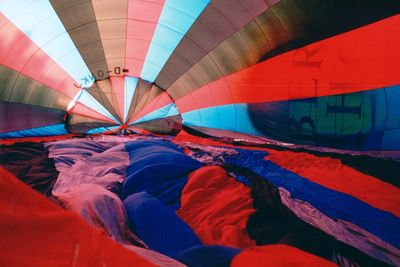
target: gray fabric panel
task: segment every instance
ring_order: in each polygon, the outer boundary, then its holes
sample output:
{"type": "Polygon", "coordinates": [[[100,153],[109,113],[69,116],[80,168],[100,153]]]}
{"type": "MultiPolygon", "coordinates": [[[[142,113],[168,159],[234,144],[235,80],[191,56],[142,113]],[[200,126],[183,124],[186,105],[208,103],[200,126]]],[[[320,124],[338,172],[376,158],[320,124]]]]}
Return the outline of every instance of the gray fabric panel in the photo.
{"type": "Polygon", "coordinates": [[[135,100],[135,105],[134,110],[132,114],[132,118],[133,117],[139,113],[142,109],[154,99],[163,92],[163,90],[153,84],[149,89],[144,89],[146,90],[145,92],[140,99],[138,98],[136,102],[135,100]]]}
{"type": "Polygon", "coordinates": [[[66,125],[66,129],[72,133],[85,133],[90,130],[93,129],[101,127],[106,127],[117,126],[117,124],[108,123],[95,120],[95,119],[82,116],[83,115],[73,114],[69,114],[67,120],[66,125]]]}
{"type": "Polygon", "coordinates": [[[151,88],[152,84],[141,79],[139,79],[137,84],[136,87],[134,95],[132,99],[127,118],[127,122],[128,121],[132,118],[139,112],[140,112],[140,109],[138,109],[138,105],[143,98],[147,95],[151,88]]]}
{"type": "Polygon", "coordinates": [[[107,63],[105,58],[104,51],[93,7],[91,1],[85,0],[50,0],[51,3],[67,31],[88,67],[96,79],[104,79],[109,76],[107,63]]]}
{"type": "Polygon", "coordinates": [[[159,119],[149,121],[141,123],[131,125],[131,127],[143,129],[154,133],[159,134],[177,135],[182,129],[182,119],[180,115],[176,115],[170,117],[159,119]]]}
{"type": "Polygon", "coordinates": [[[19,103],[45,107],[62,110],[66,110],[69,103],[72,99],[51,88],[24,75],[2,65],[0,65],[0,101],[19,103]]]}
{"type": "Polygon", "coordinates": [[[221,0],[211,2],[198,18],[171,56],[157,78],[155,82],[158,86],[165,89],[168,88],[184,73],[194,64],[206,55],[219,44],[258,15],[268,8],[268,4],[263,1],[256,0],[256,1],[221,0]]]}
{"type": "MultiPolygon", "coordinates": [[[[110,95],[112,95],[112,92],[110,87],[111,83],[103,81],[99,81],[95,83],[90,87],[91,88],[86,89],[92,96],[110,112],[115,118],[119,117],[113,105],[110,101],[110,95]],[[106,86],[101,86],[97,85],[100,83],[108,85],[106,86]],[[106,95],[108,94],[109,96],[106,95]]],[[[114,105],[116,104],[113,101],[114,105]]],[[[114,99],[116,101],[115,96],[114,99]]]]}

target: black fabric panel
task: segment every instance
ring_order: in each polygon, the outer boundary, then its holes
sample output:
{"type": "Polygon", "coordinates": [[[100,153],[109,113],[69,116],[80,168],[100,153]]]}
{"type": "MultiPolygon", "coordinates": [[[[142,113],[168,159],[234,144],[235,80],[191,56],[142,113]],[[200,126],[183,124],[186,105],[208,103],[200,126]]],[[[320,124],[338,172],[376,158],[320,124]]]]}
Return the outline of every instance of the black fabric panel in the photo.
{"type": "Polygon", "coordinates": [[[2,65],[0,65],[0,101],[34,105],[39,106],[62,110],[66,110],[68,104],[72,99],[51,88],[24,75],[2,65]]]}
{"type": "Polygon", "coordinates": [[[58,124],[62,124],[65,122],[65,118],[66,112],[62,110],[53,109],[45,107],[24,104],[8,102],[0,101],[0,133],[10,132],[15,131],[26,129],[35,128],[45,126],[58,124]]]}
{"type": "Polygon", "coordinates": [[[49,157],[47,149],[44,147],[43,143],[37,143],[25,142],[23,143],[18,143],[11,145],[1,147],[0,160],[1,165],[19,179],[37,191],[47,196],[51,196],[51,191],[55,183],[58,176],[58,171],[56,170],[54,160],[49,157]]]}
{"type": "MultiPolygon", "coordinates": [[[[400,162],[390,159],[384,159],[376,158],[369,156],[351,156],[340,154],[335,154],[336,158],[340,159],[342,163],[347,165],[355,169],[364,173],[381,179],[382,180],[398,187],[400,187],[400,162]]],[[[317,152],[310,152],[316,154],[320,154],[317,152]]],[[[330,156],[333,154],[331,152],[330,156]]]]}

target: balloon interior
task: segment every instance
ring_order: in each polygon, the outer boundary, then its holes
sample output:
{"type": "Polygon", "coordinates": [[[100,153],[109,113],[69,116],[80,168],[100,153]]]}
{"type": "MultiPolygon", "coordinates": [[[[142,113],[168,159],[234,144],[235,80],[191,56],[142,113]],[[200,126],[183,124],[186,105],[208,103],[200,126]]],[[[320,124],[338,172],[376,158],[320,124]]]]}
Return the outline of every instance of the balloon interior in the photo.
{"type": "Polygon", "coordinates": [[[204,266],[208,267],[289,266],[400,266],[400,2],[395,0],[101,0],[0,0],[0,266],[204,266]]]}

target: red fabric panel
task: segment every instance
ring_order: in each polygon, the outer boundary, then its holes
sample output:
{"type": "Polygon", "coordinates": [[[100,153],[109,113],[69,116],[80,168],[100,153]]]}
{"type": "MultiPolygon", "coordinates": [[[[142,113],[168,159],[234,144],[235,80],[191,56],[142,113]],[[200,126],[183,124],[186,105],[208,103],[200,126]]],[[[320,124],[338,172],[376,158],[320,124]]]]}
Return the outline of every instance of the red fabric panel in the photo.
{"type": "Polygon", "coordinates": [[[144,129],[133,127],[128,127],[128,129],[130,129],[135,132],[139,134],[148,135],[152,135],[157,136],[157,135],[148,131],[144,129]]]}
{"type": "Polygon", "coordinates": [[[113,90],[114,90],[117,102],[118,107],[114,108],[116,109],[119,116],[120,121],[123,121],[124,119],[124,108],[125,88],[125,77],[121,76],[111,76],[110,78],[112,85],[113,90]]]}
{"type": "Polygon", "coordinates": [[[9,145],[17,143],[26,142],[46,142],[60,140],[68,139],[73,137],[80,136],[76,134],[68,134],[66,135],[55,136],[37,137],[18,138],[4,139],[0,139],[0,144],[3,145],[9,145]]]}
{"type": "Polygon", "coordinates": [[[160,15],[164,5],[165,0],[150,1],[146,0],[129,0],[128,5],[127,35],[126,46],[126,55],[125,68],[130,70],[126,74],[131,76],[140,77],[141,71],[149,49],[160,15]]]}
{"type": "Polygon", "coordinates": [[[281,151],[269,150],[270,156],[265,157],[278,165],[323,186],[355,197],[366,203],[377,208],[390,212],[400,218],[400,208],[399,201],[400,189],[388,183],[382,181],[376,178],[362,173],[350,167],[343,164],[339,160],[328,157],[319,157],[311,154],[300,152],[281,151]]]}
{"type": "Polygon", "coordinates": [[[329,267],[338,266],[333,263],[314,255],[293,247],[286,245],[280,245],[270,245],[257,247],[252,249],[248,249],[240,253],[234,257],[231,263],[231,267],[248,267],[246,266],[259,267],[269,266],[278,267],[288,267],[293,266],[314,267],[331,266],[329,267]]]}
{"type": "Polygon", "coordinates": [[[79,89],[74,86],[74,80],[52,59],[1,13],[0,14],[0,22],[6,21],[9,22],[0,28],[0,56],[0,63],[31,78],[44,84],[58,91],[71,98],[75,96],[79,89]]]}
{"type": "Polygon", "coordinates": [[[127,250],[107,237],[104,231],[87,225],[76,213],[64,210],[34,191],[2,168],[0,170],[0,265],[17,267],[22,266],[77,266],[155,266],[146,260],[127,250]]]}
{"type": "Polygon", "coordinates": [[[184,145],[185,142],[190,142],[202,145],[217,146],[230,147],[247,149],[248,150],[256,150],[270,152],[270,149],[265,148],[261,147],[255,147],[247,146],[233,145],[228,143],[224,143],[219,141],[214,140],[210,138],[205,138],[197,136],[192,135],[183,130],[178,134],[178,135],[174,137],[173,142],[180,145],[184,145]]]}
{"type": "Polygon", "coordinates": [[[178,134],[178,135],[174,137],[173,142],[177,144],[180,144],[186,142],[192,142],[197,144],[215,146],[232,146],[225,143],[215,141],[209,138],[204,138],[197,136],[192,135],[183,130],[178,134]]]}
{"type": "Polygon", "coordinates": [[[225,170],[218,166],[206,166],[195,171],[190,174],[186,185],[183,190],[181,198],[181,207],[176,213],[194,230],[196,234],[203,243],[209,245],[224,245],[233,247],[244,248],[255,246],[255,241],[251,240],[247,232],[246,228],[249,216],[255,212],[251,195],[251,190],[233,178],[226,175],[225,170]]]}
{"type": "Polygon", "coordinates": [[[69,113],[72,113],[76,114],[90,118],[96,119],[102,121],[110,122],[116,124],[116,122],[109,118],[87,107],[80,103],[76,103],[70,111],[69,109],[69,113]]]}
{"type": "Polygon", "coordinates": [[[169,95],[165,92],[163,92],[155,98],[147,105],[134,117],[130,120],[129,120],[128,124],[133,122],[150,113],[162,107],[163,107],[172,102],[172,100],[169,95]]]}
{"type": "Polygon", "coordinates": [[[275,57],[211,83],[175,101],[181,113],[210,106],[237,103],[248,103],[267,102],[350,93],[400,84],[400,69],[398,65],[400,61],[400,15],[392,17],[343,34],[339,35],[275,57]],[[208,89],[216,100],[216,104],[210,102],[210,97],[208,89]],[[225,93],[229,90],[231,91],[232,96],[225,93]],[[195,98],[196,105],[192,104],[195,98]]]}

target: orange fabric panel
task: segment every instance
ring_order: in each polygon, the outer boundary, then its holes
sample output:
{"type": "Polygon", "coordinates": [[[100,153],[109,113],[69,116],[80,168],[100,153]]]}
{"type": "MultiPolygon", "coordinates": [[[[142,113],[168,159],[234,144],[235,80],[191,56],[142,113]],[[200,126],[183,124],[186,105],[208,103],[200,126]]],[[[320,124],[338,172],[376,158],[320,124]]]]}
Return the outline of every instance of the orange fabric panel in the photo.
{"type": "Polygon", "coordinates": [[[388,183],[382,181],[376,178],[362,173],[344,164],[339,160],[328,157],[320,157],[307,153],[299,152],[267,150],[271,155],[266,158],[286,169],[298,174],[314,182],[326,187],[355,197],[362,201],[367,203],[373,207],[387,211],[399,217],[400,215],[400,208],[399,201],[400,189],[388,183]]]}
{"type": "Polygon", "coordinates": [[[242,267],[246,266],[259,267],[269,266],[274,267],[289,267],[293,266],[300,267],[324,267],[322,266],[331,267],[336,266],[335,264],[319,257],[303,251],[299,249],[286,245],[269,245],[257,247],[253,249],[249,249],[242,252],[233,258],[233,260],[231,263],[231,267],[242,267]]]}
{"type": "Polygon", "coordinates": [[[34,191],[2,168],[0,170],[0,266],[10,266],[14,267],[25,266],[76,266],[155,266],[146,260],[127,250],[110,239],[103,230],[97,229],[88,225],[75,213],[64,210],[34,191]]]}
{"type": "Polygon", "coordinates": [[[255,246],[255,241],[251,240],[247,232],[246,228],[249,216],[255,212],[251,195],[251,189],[245,186],[233,178],[228,176],[223,168],[216,166],[207,166],[194,171],[189,175],[188,182],[182,191],[181,202],[181,207],[176,213],[194,230],[196,234],[203,243],[209,245],[222,245],[243,248],[255,246]]]}

